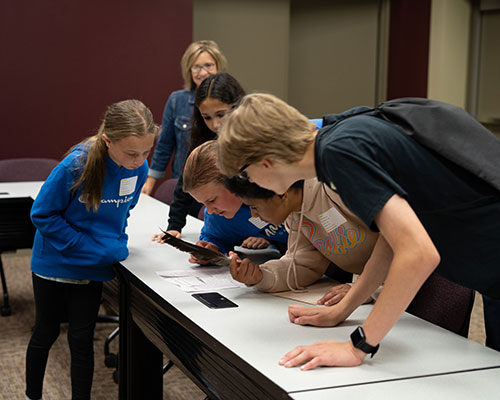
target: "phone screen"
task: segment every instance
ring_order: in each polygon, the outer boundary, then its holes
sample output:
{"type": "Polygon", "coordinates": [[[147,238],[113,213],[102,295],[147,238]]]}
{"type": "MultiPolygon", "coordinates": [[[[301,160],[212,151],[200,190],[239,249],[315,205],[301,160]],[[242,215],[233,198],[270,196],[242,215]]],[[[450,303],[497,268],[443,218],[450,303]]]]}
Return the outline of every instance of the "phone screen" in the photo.
{"type": "Polygon", "coordinates": [[[238,307],[238,305],[233,302],[222,295],[216,292],[209,292],[207,293],[200,293],[192,294],[192,296],[210,308],[225,308],[238,307]]]}

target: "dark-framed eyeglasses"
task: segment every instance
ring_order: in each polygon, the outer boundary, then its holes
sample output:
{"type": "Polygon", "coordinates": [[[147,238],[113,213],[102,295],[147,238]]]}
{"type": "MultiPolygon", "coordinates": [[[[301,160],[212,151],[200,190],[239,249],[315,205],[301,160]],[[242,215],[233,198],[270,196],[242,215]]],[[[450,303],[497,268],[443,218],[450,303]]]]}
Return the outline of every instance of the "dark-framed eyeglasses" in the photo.
{"type": "Polygon", "coordinates": [[[200,73],[202,69],[206,70],[208,72],[212,72],[214,69],[216,65],[213,63],[206,63],[202,65],[193,65],[190,69],[192,73],[196,74],[200,73]]]}
{"type": "Polygon", "coordinates": [[[246,169],[251,165],[248,163],[244,165],[239,169],[239,173],[238,177],[241,179],[249,180],[247,179],[249,179],[246,169]]]}

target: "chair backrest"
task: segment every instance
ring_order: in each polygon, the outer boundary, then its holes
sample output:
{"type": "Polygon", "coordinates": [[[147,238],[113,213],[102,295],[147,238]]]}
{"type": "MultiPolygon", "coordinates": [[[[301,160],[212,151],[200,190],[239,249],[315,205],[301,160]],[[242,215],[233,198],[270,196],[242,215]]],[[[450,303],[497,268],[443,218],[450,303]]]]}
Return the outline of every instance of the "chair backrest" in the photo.
{"type": "Polygon", "coordinates": [[[0,182],[34,181],[43,181],[48,177],[50,173],[59,162],[58,160],[47,158],[16,158],[14,159],[6,159],[0,160],[0,182]]]}
{"type": "Polygon", "coordinates": [[[406,311],[418,317],[442,327],[467,338],[469,327],[470,317],[474,302],[474,291],[470,289],[450,281],[434,273],[426,280],[406,311]]]}
{"type": "Polygon", "coordinates": [[[174,191],[176,187],[178,179],[176,178],[170,178],[160,184],[154,193],[153,197],[169,205],[172,203],[173,199],[174,191]]]}
{"type": "Polygon", "coordinates": [[[199,211],[198,214],[197,218],[203,221],[204,221],[204,216],[205,206],[202,206],[199,211]]]}

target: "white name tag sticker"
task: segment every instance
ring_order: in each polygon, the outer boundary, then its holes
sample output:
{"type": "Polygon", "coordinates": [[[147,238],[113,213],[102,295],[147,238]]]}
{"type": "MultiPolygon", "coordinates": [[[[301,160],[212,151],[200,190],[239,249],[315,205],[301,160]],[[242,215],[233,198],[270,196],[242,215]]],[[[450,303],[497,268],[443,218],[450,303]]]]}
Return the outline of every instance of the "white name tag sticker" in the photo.
{"type": "Polygon", "coordinates": [[[120,185],[119,194],[121,196],[125,196],[130,194],[134,192],[136,187],[137,180],[137,176],[134,176],[129,178],[125,178],[120,181],[120,185]]]}
{"type": "Polygon", "coordinates": [[[258,228],[261,229],[268,225],[268,223],[257,217],[251,217],[250,219],[249,217],[249,222],[250,222],[258,228]]]}
{"type": "Polygon", "coordinates": [[[341,213],[334,207],[332,207],[327,211],[319,215],[320,222],[327,232],[331,232],[339,226],[343,224],[347,221],[341,213]]]}

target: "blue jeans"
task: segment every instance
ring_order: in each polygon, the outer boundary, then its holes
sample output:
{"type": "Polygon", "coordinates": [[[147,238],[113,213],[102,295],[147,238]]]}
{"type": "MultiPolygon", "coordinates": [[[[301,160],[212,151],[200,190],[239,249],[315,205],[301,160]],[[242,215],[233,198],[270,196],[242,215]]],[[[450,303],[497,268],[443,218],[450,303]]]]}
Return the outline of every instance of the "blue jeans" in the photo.
{"type": "Polygon", "coordinates": [[[102,282],[92,281],[88,284],[74,284],[57,282],[41,278],[32,274],[35,302],[36,316],[32,336],[28,346],[26,357],[26,396],[32,399],[40,399],[42,395],[43,380],[50,348],[59,336],[61,322],[68,321],[68,339],[71,356],[71,368],[72,400],[90,399],[94,365],[93,336],[102,294],[102,282]]]}

